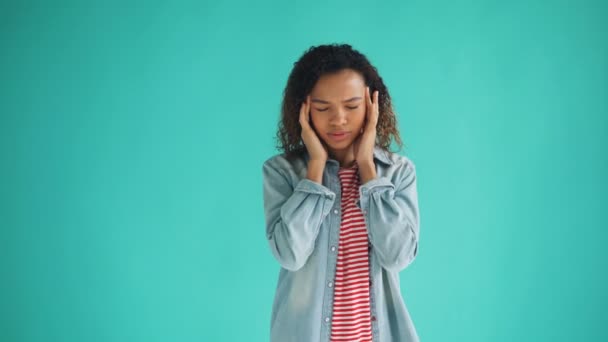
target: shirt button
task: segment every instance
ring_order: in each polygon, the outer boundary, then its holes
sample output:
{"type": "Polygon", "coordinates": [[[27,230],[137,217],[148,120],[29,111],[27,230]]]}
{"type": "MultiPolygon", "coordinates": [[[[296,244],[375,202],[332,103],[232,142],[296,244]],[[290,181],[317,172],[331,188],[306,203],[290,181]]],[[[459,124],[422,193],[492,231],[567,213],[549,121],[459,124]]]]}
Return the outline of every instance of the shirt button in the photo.
{"type": "Polygon", "coordinates": [[[366,215],[367,214],[366,210],[364,210],[362,211],[363,215],[366,215]]]}
{"type": "Polygon", "coordinates": [[[371,319],[372,321],[376,321],[376,316],[372,316],[371,319]]]}
{"type": "Polygon", "coordinates": [[[329,322],[330,320],[329,316],[328,318],[327,316],[325,319],[325,322],[329,322]]]}
{"type": "Polygon", "coordinates": [[[338,214],[338,209],[334,209],[333,213],[334,211],[334,214],[338,214]]]}
{"type": "Polygon", "coordinates": [[[336,247],[335,246],[331,246],[331,251],[335,251],[336,249],[336,247]]]}
{"type": "Polygon", "coordinates": [[[332,287],[333,286],[333,282],[329,282],[328,285],[328,287],[332,287]]]}

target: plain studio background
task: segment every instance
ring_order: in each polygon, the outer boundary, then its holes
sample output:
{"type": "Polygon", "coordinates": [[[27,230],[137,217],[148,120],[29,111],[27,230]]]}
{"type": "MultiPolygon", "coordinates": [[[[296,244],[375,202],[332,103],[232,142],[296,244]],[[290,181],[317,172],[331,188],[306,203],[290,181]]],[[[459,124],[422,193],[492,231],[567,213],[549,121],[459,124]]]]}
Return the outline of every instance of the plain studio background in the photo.
{"type": "Polygon", "coordinates": [[[108,3],[50,2],[43,4],[20,2],[0,5],[0,149],[1,153],[0,272],[0,341],[268,341],[271,306],[279,268],[265,241],[262,199],[262,162],[275,153],[274,140],[282,91],[293,62],[311,45],[345,41],[369,56],[386,81],[394,101],[407,153],[417,164],[421,226],[420,251],[416,261],[400,274],[403,295],[422,341],[607,341],[608,201],[608,6],[602,1],[399,1],[378,3],[358,1],[256,2],[243,1],[108,3]]]}

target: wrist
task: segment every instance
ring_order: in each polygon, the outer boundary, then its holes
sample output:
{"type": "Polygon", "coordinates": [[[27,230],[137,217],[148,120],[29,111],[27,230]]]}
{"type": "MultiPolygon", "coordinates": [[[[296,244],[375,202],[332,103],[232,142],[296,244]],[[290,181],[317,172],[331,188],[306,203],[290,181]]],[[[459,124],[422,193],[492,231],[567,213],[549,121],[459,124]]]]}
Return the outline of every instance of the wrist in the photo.
{"type": "Polygon", "coordinates": [[[361,184],[364,184],[371,180],[376,178],[377,176],[374,162],[373,161],[371,162],[366,162],[358,164],[359,169],[359,173],[361,184]]]}
{"type": "Polygon", "coordinates": [[[325,165],[325,161],[321,160],[312,159],[308,161],[307,170],[307,178],[311,180],[320,184],[322,184],[323,173],[325,165]]]}

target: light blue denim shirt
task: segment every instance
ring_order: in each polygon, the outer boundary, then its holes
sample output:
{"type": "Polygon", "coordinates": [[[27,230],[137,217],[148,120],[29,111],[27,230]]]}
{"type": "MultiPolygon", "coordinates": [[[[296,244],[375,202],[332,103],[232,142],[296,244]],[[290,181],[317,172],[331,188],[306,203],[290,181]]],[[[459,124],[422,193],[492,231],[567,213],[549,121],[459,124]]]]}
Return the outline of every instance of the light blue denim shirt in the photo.
{"type": "MultiPolygon", "coordinates": [[[[272,254],[281,266],[273,304],[270,326],[271,342],[326,342],[330,340],[334,289],[332,285],[335,277],[341,217],[341,188],[338,174],[339,162],[329,158],[324,169],[322,185],[306,178],[309,155],[305,152],[303,156],[290,163],[281,153],[270,158],[263,163],[263,187],[266,237],[272,254]]],[[[408,158],[395,153],[387,152],[376,145],[374,153],[377,177],[360,186],[359,197],[356,203],[364,215],[370,244],[370,299],[372,319],[372,334],[374,342],[407,342],[420,341],[401,294],[399,272],[407,267],[417,255],[419,239],[419,214],[416,183],[415,164],[408,158]]]]}

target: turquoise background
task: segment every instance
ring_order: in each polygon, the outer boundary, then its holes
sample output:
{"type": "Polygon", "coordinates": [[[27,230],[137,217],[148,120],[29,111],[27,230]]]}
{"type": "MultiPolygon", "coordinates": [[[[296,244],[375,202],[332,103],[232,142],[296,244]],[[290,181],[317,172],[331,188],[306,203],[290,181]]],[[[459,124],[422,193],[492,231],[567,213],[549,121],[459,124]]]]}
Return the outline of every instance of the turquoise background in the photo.
{"type": "Polygon", "coordinates": [[[87,2],[3,3],[0,7],[0,151],[1,155],[0,270],[0,341],[268,341],[272,301],[279,269],[265,241],[262,199],[262,162],[276,152],[274,142],[282,91],[293,62],[311,45],[345,41],[366,54],[379,70],[392,95],[406,149],[402,151],[416,163],[421,217],[420,249],[416,261],[401,273],[403,295],[422,341],[608,341],[608,226],[606,217],[608,185],[608,3],[604,1],[519,1],[330,1],[87,2]]]}

